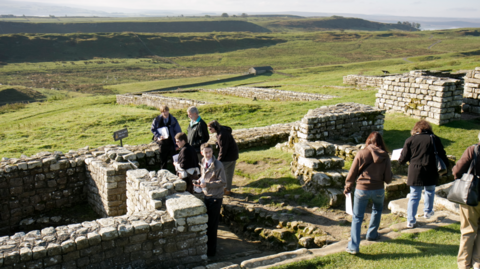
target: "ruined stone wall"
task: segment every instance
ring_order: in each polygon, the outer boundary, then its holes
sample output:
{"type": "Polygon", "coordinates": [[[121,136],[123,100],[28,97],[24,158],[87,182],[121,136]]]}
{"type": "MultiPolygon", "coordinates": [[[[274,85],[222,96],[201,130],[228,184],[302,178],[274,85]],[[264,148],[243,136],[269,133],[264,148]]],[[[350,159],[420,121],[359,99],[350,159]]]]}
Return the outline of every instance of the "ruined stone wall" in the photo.
{"type": "Polygon", "coordinates": [[[338,140],[347,141],[358,143],[365,140],[372,131],[383,132],[384,115],[385,110],[374,108],[366,105],[353,103],[342,103],[336,105],[328,106],[324,106],[309,111],[303,118],[300,125],[293,127],[289,138],[289,142],[293,147],[293,143],[298,142],[325,140],[328,141],[338,140]]]}
{"type": "Polygon", "coordinates": [[[69,154],[57,153],[40,153],[30,157],[23,156],[21,159],[5,159],[0,162],[0,234],[7,234],[12,230],[17,229],[21,220],[33,214],[59,208],[68,207],[86,200],[85,186],[86,182],[84,159],[85,157],[76,153],[69,154]]]}
{"type": "Polygon", "coordinates": [[[465,77],[464,95],[462,110],[465,112],[469,112],[473,113],[480,114],[480,67],[478,67],[468,72],[465,77]]]}
{"type": "Polygon", "coordinates": [[[106,218],[65,226],[51,227],[40,230],[31,231],[26,234],[22,232],[9,236],[0,237],[0,267],[5,268],[156,268],[192,267],[204,264],[207,258],[206,253],[206,209],[203,202],[191,195],[175,194],[167,198],[166,211],[157,210],[115,217],[106,218]]]}
{"type": "Polygon", "coordinates": [[[424,118],[428,121],[438,125],[444,124],[456,119],[460,118],[460,107],[463,97],[463,81],[456,79],[432,77],[433,76],[418,76],[413,70],[409,76],[392,76],[384,78],[384,83],[376,95],[376,107],[383,109],[400,112],[418,118],[424,118]]]}
{"type": "Polygon", "coordinates": [[[129,95],[131,94],[117,95],[116,97],[117,103],[123,105],[131,105],[129,104],[138,105],[145,105],[157,108],[157,109],[166,104],[170,109],[183,109],[187,108],[191,106],[201,106],[209,103],[210,102],[199,101],[190,99],[182,98],[170,97],[162,96],[161,93],[156,94],[152,93],[144,93],[141,95],[129,95]]]}
{"type": "Polygon", "coordinates": [[[288,91],[273,89],[260,88],[248,87],[229,87],[231,88],[211,89],[199,89],[200,91],[232,96],[236,96],[246,98],[262,100],[277,101],[304,101],[327,100],[333,98],[335,98],[335,96],[308,93],[288,91]]]}

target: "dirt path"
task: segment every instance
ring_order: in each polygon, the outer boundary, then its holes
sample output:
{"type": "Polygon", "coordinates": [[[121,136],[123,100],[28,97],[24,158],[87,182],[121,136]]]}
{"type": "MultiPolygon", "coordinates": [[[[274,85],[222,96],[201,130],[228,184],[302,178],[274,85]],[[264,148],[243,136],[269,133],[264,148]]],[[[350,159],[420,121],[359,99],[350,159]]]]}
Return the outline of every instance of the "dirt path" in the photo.
{"type": "Polygon", "coordinates": [[[442,40],[439,40],[437,41],[428,47],[428,49],[430,49],[435,45],[442,42],[442,40]]]}

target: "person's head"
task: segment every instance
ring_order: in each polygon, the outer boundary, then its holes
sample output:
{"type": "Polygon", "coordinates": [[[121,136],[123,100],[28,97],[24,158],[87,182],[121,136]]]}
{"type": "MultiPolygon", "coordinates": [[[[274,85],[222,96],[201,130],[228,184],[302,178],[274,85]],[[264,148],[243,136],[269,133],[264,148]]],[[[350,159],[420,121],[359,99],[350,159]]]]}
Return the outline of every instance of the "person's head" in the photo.
{"type": "Polygon", "coordinates": [[[159,108],[159,112],[160,111],[163,118],[168,118],[169,116],[169,107],[165,105],[163,105],[159,108]]]}
{"type": "Polygon", "coordinates": [[[375,131],[368,136],[365,143],[367,147],[370,144],[375,146],[385,151],[387,151],[387,149],[383,139],[380,133],[375,131]]]}
{"type": "Polygon", "coordinates": [[[432,129],[431,124],[424,120],[421,120],[417,122],[411,131],[411,135],[419,134],[423,132],[432,132],[432,129]]]}
{"type": "Polygon", "coordinates": [[[196,121],[198,117],[199,112],[197,108],[194,106],[192,106],[188,108],[187,111],[188,116],[191,120],[196,121]]]}
{"type": "Polygon", "coordinates": [[[212,158],[213,154],[213,149],[211,145],[207,143],[203,143],[205,144],[202,144],[200,150],[201,148],[201,153],[204,157],[206,160],[210,160],[212,158]]]}
{"type": "Polygon", "coordinates": [[[211,133],[218,133],[220,131],[221,125],[217,122],[219,121],[214,120],[209,123],[208,124],[208,128],[211,133]]]}
{"type": "Polygon", "coordinates": [[[181,132],[175,135],[175,139],[176,143],[179,148],[183,148],[187,142],[187,135],[185,133],[181,132]]]}

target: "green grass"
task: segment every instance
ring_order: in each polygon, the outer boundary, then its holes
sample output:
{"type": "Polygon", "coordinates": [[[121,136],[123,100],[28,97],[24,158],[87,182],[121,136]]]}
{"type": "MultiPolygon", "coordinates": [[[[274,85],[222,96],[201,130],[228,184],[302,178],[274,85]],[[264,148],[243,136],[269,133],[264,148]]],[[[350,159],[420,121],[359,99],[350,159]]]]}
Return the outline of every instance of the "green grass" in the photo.
{"type": "Polygon", "coordinates": [[[399,237],[390,241],[373,244],[369,246],[361,246],[359,255],[352,255],[345,252],[340,253],[317,258],[311,260],[294,263],[287,265],[274,268],[290,269],[311,268],[380,268],[402,268],[441,268],[445,269],[450,268],[457,268],[456,258],[460,239],[460,229],[459,224],[453,224],[447,226],[421,233],[407,234],[403,234],[399,237]]]}

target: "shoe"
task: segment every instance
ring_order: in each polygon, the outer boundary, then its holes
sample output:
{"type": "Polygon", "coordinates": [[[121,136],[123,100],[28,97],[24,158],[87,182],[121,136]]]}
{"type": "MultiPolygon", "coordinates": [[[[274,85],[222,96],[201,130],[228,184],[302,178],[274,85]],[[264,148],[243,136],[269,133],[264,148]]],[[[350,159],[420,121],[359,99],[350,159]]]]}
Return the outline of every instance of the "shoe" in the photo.
{"type": "Polygon", "coordinates": [[[435,214],[434,211],[429,212],[431,213],[425,213],[424,216],[426,219],[429,219],[435,214]]]}
{"type": "Polygon", "coordinates": [[[346,252],[351,254],[354,255],[358,254],[358,251],[352,250],[347,247],[346,250],[346,252]]]}
{"type": "Polygon", "coordinates": [[[224,195],[230,196],[232,193],[230,190],[225,189],[224,191],[224,195]]]}
{"type": "Polygon", "coordinates": [[[380,239],[380,235],[379,235],[375,238],[366,238],[367,241],[378,241],[380,239]]]}
{"type": "Polygon", "coordinates": [[[407,226],[405,226],[409,229],[410,229],[414,228],[415,224],[416,223],[407,223],[407,226]]]}

